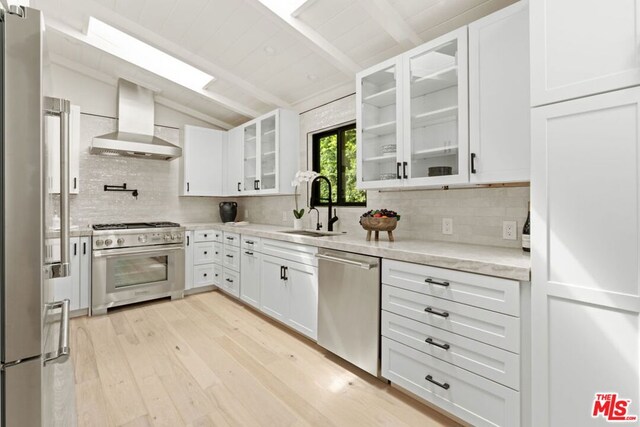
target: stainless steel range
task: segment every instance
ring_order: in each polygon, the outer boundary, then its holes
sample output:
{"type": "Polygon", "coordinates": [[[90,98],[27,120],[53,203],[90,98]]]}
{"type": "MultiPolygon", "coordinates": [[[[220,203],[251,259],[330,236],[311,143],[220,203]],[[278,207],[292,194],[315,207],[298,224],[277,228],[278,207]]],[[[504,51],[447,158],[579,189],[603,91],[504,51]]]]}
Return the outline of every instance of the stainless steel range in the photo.
{"type": "Polygon", "coordinates": [[[152,299],[166,297],[177,299],[184,297],[184,228],[177,223],[165,222],[148,222],[144,223],[93,224],[92,291],[91,315],[105,314],[109,308],[152,299]]]}

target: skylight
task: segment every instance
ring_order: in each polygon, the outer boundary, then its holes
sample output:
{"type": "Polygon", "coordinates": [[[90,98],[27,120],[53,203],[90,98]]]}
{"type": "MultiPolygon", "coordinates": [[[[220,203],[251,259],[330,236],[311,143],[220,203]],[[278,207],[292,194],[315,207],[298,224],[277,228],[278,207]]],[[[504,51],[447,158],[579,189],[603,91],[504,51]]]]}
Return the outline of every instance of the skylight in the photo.
{"type": "Polygon", "coordinates": [[[261,0],[259,1],[278,15],[282,16],[286,16],[295,15],[298,10],[303,8],[308,5],[312,4],[315,0],[261,0]]]}
{"type": "Polygon", "coordinates": [[[87,37],[92,45],[102,50],[174,82],[191,89],[199,90],[204,88],[216,78],[196,68],[109,25],[93,17],[90,17],[87,32],[87,37]]]}

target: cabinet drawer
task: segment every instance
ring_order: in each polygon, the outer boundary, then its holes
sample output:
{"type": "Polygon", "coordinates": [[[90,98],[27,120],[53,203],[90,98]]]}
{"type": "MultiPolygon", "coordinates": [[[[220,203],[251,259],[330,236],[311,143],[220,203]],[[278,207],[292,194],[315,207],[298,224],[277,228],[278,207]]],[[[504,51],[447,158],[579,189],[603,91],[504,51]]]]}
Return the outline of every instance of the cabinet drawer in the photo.
{"type": "Polygon", "coordinates": [[[382,310],[381,329],[382,335],[435,357],[517,390],[519,390],[520,363],[520,357],[516,354],[422,323],[382,310]]]}
{"type": "Polygon", "coordinates": [[[224,251],[224,255],[223,264],[225,269],[229,269],[239,271],[240,265],[240,248],[236,247],[232,247],[225,244],[224,251]]]}
{"type": "Polygon", "coordinates": [[[208,264],[204,265],[199,265],[194,267],[193,280],[193,287],[199,287],[204,286],[213,285],[215,280],[215,275],[214,268],[213,264],[208,264]]]}
{"type": "Polygon", "coordinates": [[[318,252],[317,247],[316,247],[288,242],[266,239],[262,239],[261,244],[262,253],[292,261],[314,266],[318,267],[318,262],[314,255],[318,252]]]}
{"type": "Polygon", "coordinates": [[[194,246],[193,261],[194,265],[205,264],[213,263],[215,258],[215,246],[214,242],[202,242],[198,243],[195,243],[194,246]]]}
{"type": "Polygon", "coordinates": [[[222,241],[222,232],[217,230],[195,230],[194,233],[194,242],[205,242],[222,241]]]}
{"type": "Polygon", "coordinates": [[[391,260],[383,260],[382,277],[383,283],[417,292],[515,316],[519,316],[520,308],[519,282],[511,280],[421,265],[391,260]]]}
{"type": "Polygon", "coordinates": [[[454,302],[383,284],[382,289],[382,309],[458,334],[498,347],[517,353],[520,349],[520,319],[518,318],[454,302]]]}
{"type": "Polygon", "coordinates": [[[250,236],[242,236],[241,241],[241,248],[244,250],[255,251],[259,252],[261,251],[260,244],[261,239],[259,238],[254,237],[250,236]]]}
{"type": "Polygon", "coordinates": [[[236,233],[224,232],[223,235],[223,242],[224,244],[229,246],[240,247],[240,235],[236,233]]]}
{"type": "Polygon", "coordinates": [[[222,265],[224,261],[224,247],[223,243],[220,243],[216,242],[213,244],[214,250],[214,262],[218,264],[222,265]]]}
{"type": "Polygon", "coordinates": [[[240,276],[238,272],[225,268],[224,269],[223,276],[223,280],[220,286],[222,290],[231,295],[239,299],[240,291],[240,276]]]}
{"type": "Polygon", "coordinates": [[[475,426],[520,426],[520,396],[517,392],[443,361],[387,338],[382,337],[382,375],[394,383],[475,426]],[[437,385],[432,380],[442,385],[437,385]]]}

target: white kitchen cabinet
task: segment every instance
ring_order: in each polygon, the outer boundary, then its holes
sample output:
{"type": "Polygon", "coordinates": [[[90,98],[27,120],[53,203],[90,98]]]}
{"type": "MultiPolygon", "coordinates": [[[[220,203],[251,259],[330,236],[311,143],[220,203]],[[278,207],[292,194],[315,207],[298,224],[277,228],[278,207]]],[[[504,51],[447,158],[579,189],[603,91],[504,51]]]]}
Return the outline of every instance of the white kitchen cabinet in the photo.
{"type": "Polygon", "coordinates": [[[180,196],[223,196],[223,182],[222,167],[224,147],[228,132],[188,125],[185,125],[182,132],[183,152],[180,161],[181,178],[180,191],[180,196]]]}
{"type": "Polygon", "coordinates": [[[372,68],[358,74],[356,89],[358,134],[358,187],[365,189],[392,187],[421,187],[468,183],[468,163],[469,143],[468,138],[467,27],[465,26],[372,68]],[[444,172],[439,172],[434,169],[439,167],[450,168],[444,172]]]}
{"type": "Polygon", "coordinates": [[[240,127],[228,130],[228,140],[225,146],[225,161],[223,165],[224,183],[224,194],[227,196],[237,196],[242,194],[243,184],[242,151],[243,153],[243,129],[240,127]]]}
{"type": "MultiPolygon", "coordinates": [[[[268,254],[270,250],[263,250],[260,266],[261,281],[260,286],[260,309],[266,314],[280,321],[301,333],[313,339],[317,339],[318,276],[317,262],[314,258],[307,261],[301,261],[297,258],[286,259],[268,254]]],[[[303,246],[285,242],[277,242],[280,254],[286,254],[282,249],[289,244],[291,251],[301,246],[317,252],[317,248],[303,246]]],[[[270,248],[275,241],[262,239],[262,247],[270,248]]]]}
{"type": "Polygon", "coordinates": [[[185,290],[188,290],[192,288],[194,283],[194,240],[193,242],[194,235],[194,231],[185,231],[185,276],[184,280],[185,286],[185,290]]]}
{"type": "Polygon", "coordinates": [[[640,84],[640,64],[638,46],[640,35],[640,0],[613,1],[599,0],[538,0],[531,2],[531,100],[533,106],[548,104],[632,86],[640,84]]]}
{"type": "MultiPolygon", "coordinates": [[[[47,187],[49,193],[60,193],[60,117],[46,115],[44,122],[44,131],[47,142],[47,146],[52,150],[47,155],[47,187]]],[[[69,171],[70,183],[69,181],[70,194],[78,194],[80,185],[79,176],[80,152],[80,130],[81,110],[79,106],[71,105],[69,120],[69,171]]]]}
{"type": "MultiPolygon", "coordinates": [[[[295,112],[282,109],[278,109],[241,126],[240,134],[242,153],[242,180],[240,186],[242,195],[292,194],[295,188],[291,186],[299,161],[299,115],[295,112]]],[[[237,191],[231,193],[237,194],[237,191]]]]}
{"type": "MultiPolygon", "coordinates": [[[[640,251],[639,206],[640,184],[638,180],[640,133],[640,87],[616,91],[536,108],[532,110],[532,294],[532,346],[534,350],[532,372],[533,426],[606,425],[605,419],[592,419],[592,410],[596,393],[618,393],[618,399],[631,399],[630,415],[639,415],[637,403],[640,399],[640,251]]],[[[624,38],[614,43],[607,32],[630,31],[627,24],[637,16],[630,2],[593,2],[574,4],[581,7],[580,20],[568,15],[564,21],[566,36],[579,37],[566,25],[585,25],[590,22],[606,28],[597,32],[617,56],[624,38]],[[590,18],[600,4],[603,8],[597,21],[590,18]],[[582,23],[583,12],[587,19],[582,23]]],[[[588,57],[600,64],[600,71],[609,69],[611,57],[601,47],[601,42],[585,32],[583,36],[594,45],[588,57]]],[[[593,71],[596,63],[589,63],[581,50],[582,40],[575,39],[573,44],[577,46],[576,63],[593,71]]],[[[538,15],[543,5],[561,14],[570,1],[547,2],[535,6],[538,15]]],[[[605,78],[593,86],[574,84],[570,92],[573,96],[583,89],[611,82],[605,78]]],[[[544,24],[534,15],[534,27],[544,24]]],[[[549,97],[561,92],[548,92],[549,97]]],[[[534,55],[533,61],[542,59],[534,55]]]]}
{"type": "MultiPolygon", "coordinates": [[[[70,299],[70,309],[74,311],[88,309],[90,299],[91,277],[91,248],[90,244],[91,240],[89,237],[72,237],[70,240],[70,275],[64,278],[52,279],[54,298],[57,301],[65,299],[70,299]]],[[[59,262],[60,258],[60,241],[57,239],[47,240],[45,258],[47,262],[59,262]]]]}
{"type": "Polygon", "coordinates": [[[242,249],[240,266],[241,280],[240,297],[243,301],[257,308],[260,308],[260,292],[261,270],[260,272],[262,254],[252,249],[242,249]]]}
{"type": "Polygon", "coordinates": [[[520,1],[515,4],[494,13],[469,25],[469,105],[470,183],[483,184],[509,182],[522,182],[530,180],[530,130],[529,67],[529,16],[528,1],[520,1]]]}
{"type": "Polygon", "coordinates": [[[286,262],[284,274],[286,284],[289,288],[289,303],[288,312],[285,323],[297,330],[299,332],[313,339],[317,339],[317,321],[318,299],[318,268],[313,266],[292,262],[286,262]]]}

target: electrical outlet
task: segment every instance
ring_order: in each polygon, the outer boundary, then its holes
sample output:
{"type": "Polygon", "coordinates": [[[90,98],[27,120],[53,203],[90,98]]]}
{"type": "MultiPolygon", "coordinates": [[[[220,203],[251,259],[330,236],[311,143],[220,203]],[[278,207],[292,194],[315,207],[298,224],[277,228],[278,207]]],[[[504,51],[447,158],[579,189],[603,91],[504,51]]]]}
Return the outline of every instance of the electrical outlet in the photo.
{"type": "Polygon", "coordinates": [[[287,221],[288,218],[287,211],[282,211],[282,220],[283,222],[287,221]]]}
{"type": "Polygon", "coordinates": [[[517,222],[515,221],[503,221],[503,239],[508,240],[517,240],[517,222]]]}
{"type": "Polygon", "coordinates": [[[452,235],[453,233],[453,222],[452,218],[443,218],[442,221],[442,234],[448,235],[452,235]]]}

